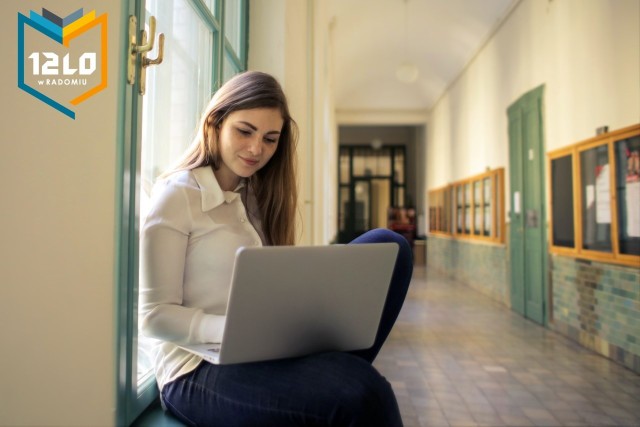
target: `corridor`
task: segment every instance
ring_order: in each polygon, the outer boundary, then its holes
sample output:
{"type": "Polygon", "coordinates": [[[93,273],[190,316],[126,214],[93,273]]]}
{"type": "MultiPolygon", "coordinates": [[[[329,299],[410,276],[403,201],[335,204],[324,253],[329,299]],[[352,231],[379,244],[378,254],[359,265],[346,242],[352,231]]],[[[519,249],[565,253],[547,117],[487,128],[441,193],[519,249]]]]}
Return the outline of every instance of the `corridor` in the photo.
{"type": "Polygon", "coordinates": [[[427,276],[425,268],[417,268],[405,305],[394,330],[376,362],[376,366],[391,383],[396,393],[406,427],[417,426],[640,426],[640,376],[629,370],[553,332],[525,319],[474,290],[441,277],[427,276]]]}

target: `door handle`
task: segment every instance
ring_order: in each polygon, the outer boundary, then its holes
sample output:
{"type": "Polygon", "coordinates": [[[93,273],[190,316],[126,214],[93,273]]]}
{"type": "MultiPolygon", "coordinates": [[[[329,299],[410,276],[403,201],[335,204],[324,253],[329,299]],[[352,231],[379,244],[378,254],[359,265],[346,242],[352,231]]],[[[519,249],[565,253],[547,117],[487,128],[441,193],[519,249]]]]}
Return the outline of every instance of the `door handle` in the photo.
{"type": "Polygon", "coordinates": [[[526,216],[525,227],[528,228],[537,228],[538,226],[538,211],[534,209],[528,209],[526,212],[526,216]]]}

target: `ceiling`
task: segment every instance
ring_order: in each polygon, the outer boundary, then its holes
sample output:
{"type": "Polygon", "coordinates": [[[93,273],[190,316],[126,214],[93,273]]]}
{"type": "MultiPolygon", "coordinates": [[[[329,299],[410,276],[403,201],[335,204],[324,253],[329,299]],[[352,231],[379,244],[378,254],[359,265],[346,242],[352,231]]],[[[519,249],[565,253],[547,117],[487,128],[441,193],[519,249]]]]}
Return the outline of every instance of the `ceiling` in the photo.
{"type": "Polygon", "coordinates": [[[331,0],[331,12],[334,20],[333,33],[333,58],[336,108],[344,110],[399,110],[431,109],[446,89],[458,76],[519,0],[331,0]],[[412,83],[403,83],[396,78],[396,68],[404,61],[410,61],[418,67],[418,79],[412,83]]]}

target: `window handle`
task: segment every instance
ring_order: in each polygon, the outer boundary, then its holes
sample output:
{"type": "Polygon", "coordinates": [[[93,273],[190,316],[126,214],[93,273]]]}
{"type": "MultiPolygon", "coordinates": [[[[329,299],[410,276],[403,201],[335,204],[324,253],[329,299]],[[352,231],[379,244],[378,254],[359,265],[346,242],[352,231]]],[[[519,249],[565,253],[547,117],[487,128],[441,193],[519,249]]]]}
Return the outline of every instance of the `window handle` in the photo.
{"type": "MultiPolygon", "coordinates": [[[[164,54],[164,45],[165,35],[161,32],[158,37],[158,53],[156,59],[151,59],[147,57],[148,51],[141,53],[141,61],[140,78],[139,91],[140,95],[144,95],[146,91],[146,68],[153,65],[158,65],[162,63],[164,54]]],[[[142,34],[142,43],[146,45],[146,33],[143,29],[142,34]]],[[[155,23],[155,18],[151,17],[153,20],[155,23]]],[[[153,42],[149,43],[153,46],[153,42]]]]}
{"type": "Polygon", "coordinates": [[[154,47],[156,29],[156,20],[154,16],[150,16],[149,21],[149,36],[147,39],[147,33],[144,29],[140,31],[140,44],[138,44],[137,20],[136,16],[132,15],[129,18],[129,39],[128,52],[127,79],[128,83],[133,85],[135,82],[137,58],[139,54],[141,56],[140,83],[139,91],[142,96],[145,91],[145,68],[151,65],[156,65],[162,63],[164,52],[164,34],[159,34],[158,40],[159,44],[158,55],[155,59],[148,59],[146,56],[154,47]]]}
{"type": "Polygon", "coordinates": [[[158,39],[158,53],[157,58],[153,59],[148,58],[146,52],[142,54],[142,67],[145,68],[152,65],[157,65],[161,64],[163,60],[164,50],[164,45],[165,35],[162,33],[160,33],[158,39]]]}
{"type": "Polygon", "coordinates": [[[142,54],[148,52],[152,50],[154,46],[155,35],[156,29],[156,20],[154,16],[150,16],[149,21],[149,39],[147,43],[146,37],[146,33],[145,29],[141,30],[142,35],[141,38],[141,45],[132,46],[132,50],[136,53],[142,54]]]}

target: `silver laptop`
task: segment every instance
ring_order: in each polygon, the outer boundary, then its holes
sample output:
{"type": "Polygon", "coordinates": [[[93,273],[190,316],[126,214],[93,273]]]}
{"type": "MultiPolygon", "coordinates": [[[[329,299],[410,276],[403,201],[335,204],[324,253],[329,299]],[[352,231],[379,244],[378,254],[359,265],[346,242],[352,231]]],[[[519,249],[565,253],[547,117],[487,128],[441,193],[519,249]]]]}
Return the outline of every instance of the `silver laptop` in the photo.
{"type": "Polygon", "coordinates": [[[368,348],[373,345],[379,324],[399,246],[393,243],[297,247],[286,246],[239,249],[236,255],[227,309],[227,317],[221,344],[202,344],[181,347],[214,364],[228,364],[260,361],[300,356],[326,351],[348,351],[368,348]]]}

